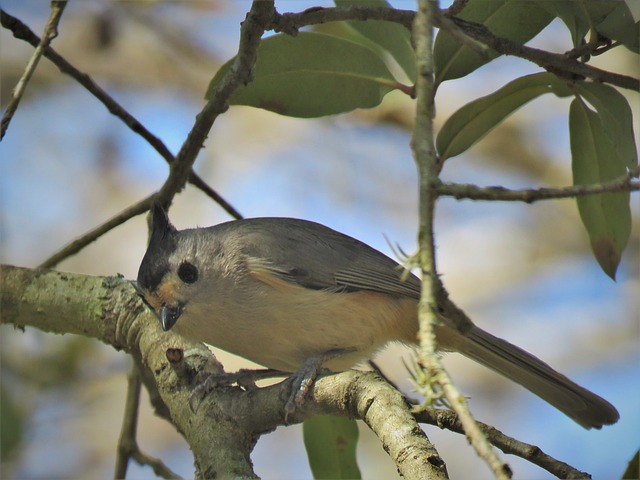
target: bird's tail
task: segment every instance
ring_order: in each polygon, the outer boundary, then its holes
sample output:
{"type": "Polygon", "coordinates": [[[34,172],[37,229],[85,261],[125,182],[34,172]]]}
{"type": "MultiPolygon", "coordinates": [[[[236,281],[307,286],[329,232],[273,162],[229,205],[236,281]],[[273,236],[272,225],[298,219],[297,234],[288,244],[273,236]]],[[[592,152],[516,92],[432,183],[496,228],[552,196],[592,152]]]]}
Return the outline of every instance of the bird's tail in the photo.
{"type": "Polygon", "coordinates": [[[520,348],[474,326],[462,336],[464,340],[459,338],[456,350],[471,359],[499,373],[523,386],[565,414],[585,428],[596,428],[615,423],[619,418],[619,414],[615,407],[601,397],[578,385],[539,359],[520,348]]]}

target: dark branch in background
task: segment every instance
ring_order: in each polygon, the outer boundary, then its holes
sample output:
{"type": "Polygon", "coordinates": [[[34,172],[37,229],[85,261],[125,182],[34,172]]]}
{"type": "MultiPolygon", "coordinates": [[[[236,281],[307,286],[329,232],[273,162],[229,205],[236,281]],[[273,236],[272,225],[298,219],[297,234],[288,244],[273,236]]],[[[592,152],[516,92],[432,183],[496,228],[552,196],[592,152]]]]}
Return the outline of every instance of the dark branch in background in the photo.
{"type": "Polygon", "coordinates": [[[526,46],[495,35],[484,25],[466,21],[459,18],[446,16],[441,16],[442,27],[446,24],[442,19],[449,19],[469,37],[482,43],[502,54],[514,56],[528,60],[548,71],[562,77],[568,77],[589,78],[595,81],[607,83],[623,88],[638,91],[640,90],[640,80],[636,78],[606,71],[588,65],[566,55],[554,53],[526,46]]]}
{"type": "Polygon", "coordinates": [[[391,9],[386,7],[356,6],[349,7],[312,8],[299,13],[292,13],[276,14],[272,28],[276,32],[282,32],[291,35],[296,35],[299,28],[314,25],[340,21],[361,20],[383,20],[401,24],[411,31],[415,12],[410,10],[391,9]]]}
{"type": "MultiPolygon", "coordinates": [[[[506,454],[518,456],[546,470],[557,477],[565,479],[591,478],[589,474],[578,470],[571,466],[550,456],[542,451],[539,447],[522,442],[506,435],[499,430],[481,422],[477,423],[490,442],[506,454]]],[[[426,408],[413,414],[418,422],[437,426],[442,429],[447,429],[453,432],[464,434],[464,430],[457,414],[450,410],[431,408],[426,408]]]]}
{"type": "MultiPolygon", "coordinates": [[[[438,28],[445,29],[459,39],[461,34],[492,49],[501,54],[515,56],[532,62],[544,69],[560,76],[567,77],[577,76],[611,84],[625,89],[640,90],[640,80],[632,77],[602,70],[577,61],[569,55],[553,53],[521,45],[509,40],[495,35],[484,25],[463,20],[440,11],[436,14],[435,23],[438,28]]],[[[294,35],[300,27],[337,21],[354,20],[385,20],[401,24],[411,31],[415,12],[406,10],[362,6],[364,7],[340,7],[308,10],[300,13],[288,13],[280,15],[276,18],[273,29],[294,35]]]]}
{"type": "Polygon", "coordinates": [[[211,100],[209,100],[203,109],[197,116],[194,124],[176,157],[176,161],[172,163],[169,176],[157,194],[157,201],[168,208],[174,196],[184,187],[196,158],[211,128],[217,117],[228,109],[228,102],[231,95],[240,85],[249,83],[252,77],[252,70],[257,57],[257,50],[263,34],[275,14],[274,1],[254,0],[250,10],[241,26],[241,35],[238,51],[233,64],[216,89],[211,100]]]}
{"type": "Polygon", "coordinates": [[[57,28],[63,12],[67,4],[67,0],[53,0],[51,3],[51,12],[50,17],[44,29],[43,35],[42,39],[37,42],[36,47],[21,77],[13,90],[11,99],[3,116],[1,121],[0,132],[0,140],[3,138],[11,120],[18,107],[27,85],[32,76],[43,53],[50,43],[58,34],[57,28]]]}
{"type": "MultiPolygon", "coordinates": [[[[207,103],[196,119],[195,123],[190,132],[179,153],[171,163],[171,171],[161,190],[156,194],[146,198],[123,211],[108,221],[74,241],[41,264],[41,268],[50,268],[69,256],[79,251],[100,236],[131,218],[147,211],[155,200],[168,205],[175,194],[182,189],[190,176],[194,176],[192,166],[217,116],[228,108],[228,98],[239,85],[250,81],[251,71],[255,62],[259,42],[264,30],[264,25],[268,25],[273,15],[273,6],[270,2],[256,1],[242,26],[239,52],[234,65],[220,85],[213,99],[207,103]]],[[[102,92],[104,97],[108,98],[109,104],[114,105],[140,128],[145,129],[139,122],[125,111],[90,80],[92,86],[102,92]]],[[[147,131],[146,132],[162,146],[166,154],[171,155],[162,142],[147,131]]],[[[4,11],[2,20],[4,25],[4,11]]]]}
{"type": "MultiPolygon", "coordinates": [[[[80,71],[50,47],[46,47],[43,55],[52,62],[62,72],[72,77],[94,96],[115,116],[121,119],[129,128],[147,141],[170,165],[175,161],[175,157],[161,139],[153,134],[132,115],[99,86],[89,75],[80,71]]],[[[21,39],[34,46],[39,46],[40,38],[32,32],[29,27],[16,18],[8,14],[4,10],[0,10],[0,18],[3,27],[11,31],[15,38],[21,39]]],[[[189,182],[201,190],[218,204],[233,217],[238,219],[243,216],[223,198],[209,186],[195,172],[190,173],[189,182]]]]}
{"type": "Polygon", "coordinates": [[[101,225],[86,233],[65,246],[42,263],[38,268],[52,268],[66,258],[77,253],[89,244],[96,240],[101,236],[130,219],[149,210],[153,204],[155,196],[151,195],[124,210],[101,225]]]}
{"type": "MultiPolygon", "coordinates": [[[[44,56],[58,67],[60,71],[72,77],[94,96],[115,116],[119,118],[134,132],[138,134],[148,142],[170,165],[175,162],[175,158],[166,145],[158,137],[153,134],[132,115],[99,86],[90,76],[80,71],[49,46],[42,50],[44,56]]],[[[78,252],[101,236],[130,219],[147,211],[153,202],[153,197],[149,197],[127,208],[106,222],[71,242],[39,265],[43,268],[51,268],[70,256],[78,252]]],[[[41,44],[40,38],[31,31],[24,23],[0,9],[0,19],[3,27],[12,31],[16,38],[23,40],[36,47],[41,44]]],[[[228,202],[195,173],[191,171],[189,175],[189,182],[202,191],[217,203],[228,213],[236,219],[242,218],[241,214],[228,202]]]]}
{"type": "Polygon", "coordinates": [[[457,15],[462,12],[462,11],[466,6],[468,2],[468,0],[454,0],[453,2],[444,12],[450,15],[457,15]]]}
{"type": "Polygon", "coordinates": [[[579,185],[563,187],[513,190],[498,186],[490,187],[481,187],[471,184],[442,183],[436,186],[436,190],[440,196],[449,196],[459,199],[502,201],[518,201],[529,203],[542,200],[568,198],[605,193],[640,190],[640,181],[632,181],[640,175],[640,167],[636,169],[608,182],[590,185],[579,185]]]}
{"type": "Polygon", "coordinates": [[[118,479],[122,479],[126,478],[127,467],[131,459],[135,460],[139,465],[147,465],[151,467],[155,474],[161,478],[170,479],[180,479],[181,477],[169,469],[160,459],[154,458],[142,452],[139,447],[136,439],[137,433],[137,423],[140,400],[141,387],[142,383],[138,369],[138,365],[133,363],[128,374],[128,382],[127,395],[123,420],[120,437],[118,443],[116,463],[114,478],[118,479]]]}

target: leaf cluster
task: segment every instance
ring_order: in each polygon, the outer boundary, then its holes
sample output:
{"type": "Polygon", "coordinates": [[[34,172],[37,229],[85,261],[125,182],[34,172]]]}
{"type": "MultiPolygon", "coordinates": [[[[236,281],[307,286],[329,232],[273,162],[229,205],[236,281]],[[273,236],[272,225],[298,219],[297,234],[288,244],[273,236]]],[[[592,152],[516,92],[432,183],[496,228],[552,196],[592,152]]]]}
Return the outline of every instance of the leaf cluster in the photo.
{"type": "MultiPolygon", "coordinates": [[[[556,18],[562,19],[574,44],[565,54],[567,70],[550,65],[546,71],[514,79],[493,93],[464,105],[446,120],[437,135],[436,145],[440,163],[467,151],[522,106],[548,92],[559,98],[573,97],[568,116],[574,186],[605,184],[626,174],[637,176],[638,160],[631,109],[627,100],[615,87],[575,74],[571,67],[578,57],[585,66],[593,56],[600,55],[620,46],[638,55],[639,24],[624,1],[532,0],[469,0],[455,16],[442,13],[433,49],[435,85],[467,76],[511,49],[500,51],[478,42],[472,32],[481,28],[496,40],[491,44],[523,45],[541,32],[556,18]]],[[[397,90],[413,97],[416,74],[416,57],[407,25],[412,13],[408,12],[398,21],[370,20],[349,20],[318,25],[314,31],[302,31],[293,36],[282,32],[266,39],[260,44],[252,82],[237,89],[230,99],[230,104],[257,107],[288,116],[306,118],[317,117],[377,106],[390,91],[397,90]]],[[[630,195],[628,191],[577,197],[577,205],[595,257],[605,273],[614,278],[631,231],[630,195]]],[[[386,0],[335,0],[337,8],[350,9],[366,7],[394,11],[386,0]]],[[[213,77],[206,95],[209,99],[233,63],[231,58],[213,77]]]]}

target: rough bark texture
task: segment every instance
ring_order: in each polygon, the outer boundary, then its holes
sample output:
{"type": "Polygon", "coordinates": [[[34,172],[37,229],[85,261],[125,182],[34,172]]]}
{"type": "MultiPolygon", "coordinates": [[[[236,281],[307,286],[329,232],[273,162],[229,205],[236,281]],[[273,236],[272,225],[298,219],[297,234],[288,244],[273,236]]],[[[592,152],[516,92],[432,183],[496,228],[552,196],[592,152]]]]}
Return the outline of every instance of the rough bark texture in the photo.
{"type": "MultiPolygon", "coordinates": [[[[2,266],[0,281],[1,322],[14,325],[19,328],[34,327],[44,331],[59,334],[72,333],[94,338],[130,354],[141,368],[143,380],[158,414],[172,422],[192,449],[198,478],[254,478],[250,454],[259,436],[284,424],[284,406],[289,394],[288,383],[265,388],[245,390],[238,387],[218,388],[206,397],[194,414],[188,406],[193,387],[203,378],[203,373],[219,371],[221,367],[206,348],[188,343],[177,336],[162,331],[156,318],[138,296],[131,282],[118,277],[99,277],[7,266],[2,266]],[[177,361],[169,352],[181,352],[177,361]]],[[[377,435],[405,478],[446,479],[446,468],[410,412],[401,394],[373,373],[350,371],[320,378],[305,406],[288,419],[294,424],[316,414],[331,414],[363,419],[377,435]]]]}

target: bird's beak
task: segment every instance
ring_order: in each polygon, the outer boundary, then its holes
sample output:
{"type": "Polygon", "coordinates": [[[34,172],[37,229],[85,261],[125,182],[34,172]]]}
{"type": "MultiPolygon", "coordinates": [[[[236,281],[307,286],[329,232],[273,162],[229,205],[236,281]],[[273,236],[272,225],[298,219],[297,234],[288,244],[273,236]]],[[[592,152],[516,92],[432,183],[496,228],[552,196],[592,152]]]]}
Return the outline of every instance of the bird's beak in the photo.
{"type": "Polygon", "coordinates": [[[184,304],[178,304],[173,306],[165,305],[161,307],[160,318],[162,327],[164,331],[170,330],[175,324],[183,312],[184,308],[184,304]]]}

